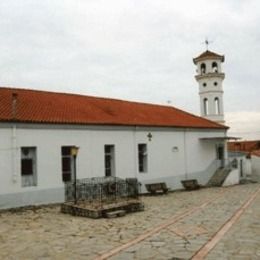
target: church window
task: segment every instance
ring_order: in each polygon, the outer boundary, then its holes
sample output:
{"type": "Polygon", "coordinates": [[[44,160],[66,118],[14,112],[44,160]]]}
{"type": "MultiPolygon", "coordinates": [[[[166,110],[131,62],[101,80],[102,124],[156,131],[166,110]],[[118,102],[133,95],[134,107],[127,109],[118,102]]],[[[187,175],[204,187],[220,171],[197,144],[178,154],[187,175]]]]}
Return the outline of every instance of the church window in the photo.
{"type": "Polygon", "coordinates": [[[205,97],[203,101],[204,113],[206,115],[208,115],[208,99],[206,98],[205,97]]]}
{"type": "Polygon", "coordinates": [[[205,74],[206,72],[206,64],[204,63],[202,63],[200,67],[201,71],[201,74],[205,74]]]}
{"type": "Polygon", "coordinates": [[[203,85],[203,87],[206,87],[207,85],[208,84],[204,82],[203,85]]]}
{"type": "Polygon", "coordinates": [[[36,164],[36,147],[22,147],[21,150],[21,175],[22,187],[37,186],[36,164]]]}
{"type": "Polygon", "coordinates": [[[139,171],[140,173],[144,173],[147,172],[147,144],[138,144],[138,163],[139,171]]]}
{"type": "Polygon", "coordinates": [[[216,82],[214,82],[214,86],[217,86],[219,84],[216,82]]]}
{"type": "Polygon", "coordinates": [[[104,161],[105,159],[105,176],[107,177],[111,176],[115,176],[115,146],[113,145],[105,145],[104,148],[105,156],[104,161]]]}
{"type": "Polygon", "coordinates": [[[62,146],[61,148],[62,172],[62,178],[63,182],[67,182],[72,180],[73,168],[73,161],[74,163],[71,153],[72,146],[62,146]]]}
{"type": "Polygon", "coordinates": [[[216,62],[213,62],[212,65],[212,71],[215,73],[219,72],[218,71],[218,66],[216,62]]]}
{"type": "Polygon", "coordinates": [[[215,104],[215,114],[220,114],[219,100],[219,99],[217,96],[214,100],[215,104]]]}

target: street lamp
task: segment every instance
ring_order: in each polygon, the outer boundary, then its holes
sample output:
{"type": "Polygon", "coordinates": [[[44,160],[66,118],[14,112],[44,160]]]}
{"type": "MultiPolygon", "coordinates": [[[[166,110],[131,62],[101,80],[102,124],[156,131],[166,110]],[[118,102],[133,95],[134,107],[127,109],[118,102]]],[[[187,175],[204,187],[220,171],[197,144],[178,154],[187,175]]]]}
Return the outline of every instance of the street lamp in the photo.
{"type": "Polygon", "coordinates": [[[72,146],[71,149],[71,156],[73,157],[74,173],[74,204],[77,204],[77,182],[76,167],[76,158],[78,153],[79,147],[75,146],[72,146]]]}

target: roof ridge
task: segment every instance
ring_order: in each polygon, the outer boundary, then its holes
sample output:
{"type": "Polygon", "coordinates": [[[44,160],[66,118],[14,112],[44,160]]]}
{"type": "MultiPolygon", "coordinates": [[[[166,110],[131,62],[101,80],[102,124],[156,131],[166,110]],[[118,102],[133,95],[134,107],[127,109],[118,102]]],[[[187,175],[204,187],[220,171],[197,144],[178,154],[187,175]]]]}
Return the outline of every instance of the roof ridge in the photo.
{"type": "Polygon", "coordinates": [[[157,106],[164,107],[168,107],[170,108],[174,106],[163,105],[165,104],[163,104],[151,103],[139,101],[132,100],[134,101],[124,99],[107,97],[103,96],[98,96],[82,94],[76,93],[64,92],[45,90],[34,89],[26,88],[22,88],[10,87],[0,86],[0,89],[5,89],[23,91],[28,91],[45,93],[58,94],[66,95],[71,96],[85,97],[90,98],[103,99],[107,100],[123,102],[134,103],[142,105],[157,106]]]}
{"type": "Polygon", "coordinates": [[[196,117],[202,118],[202,117],[195,115],[189,112],[187,112],[174,106],[167,105],[155,103],[151,103],[139,101],[122,99],[118,98],[114,98],[98,96],[82,94],[66,92],[62,92],[46,90],[33,89],[27,88],[20,88],[8,87],[0,86],[0,89],[2,89],[16,90],[38,92],[44,93],[59,94],[71,96],[85,97],[88,98],[102,99],[121,102],[133,103],[142,105],[153,106],[168,108],[173,108],[177,110],[196,117]]]}

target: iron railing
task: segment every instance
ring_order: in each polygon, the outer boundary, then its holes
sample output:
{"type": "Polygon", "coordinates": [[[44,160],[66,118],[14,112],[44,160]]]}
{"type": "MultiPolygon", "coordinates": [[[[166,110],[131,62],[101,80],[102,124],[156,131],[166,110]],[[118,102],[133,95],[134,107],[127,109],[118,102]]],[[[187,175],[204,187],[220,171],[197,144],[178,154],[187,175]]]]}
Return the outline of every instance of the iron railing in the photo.
{"type": "MultiPolygon", "coordinates": [[[[78,179],[76,182],[76,197],[78,202],[97,203],[101,204],[106,203],[113,203],[119,201],[133,199],[139,199],[140,189],[140,185],[137,179],[135,178],[122,179],[117,177],[96,177],[92,178],[78,179]]],[[[66,202],[75,201],[75,185],[74,181],[65,183],[65,198],[66,202]]]]}

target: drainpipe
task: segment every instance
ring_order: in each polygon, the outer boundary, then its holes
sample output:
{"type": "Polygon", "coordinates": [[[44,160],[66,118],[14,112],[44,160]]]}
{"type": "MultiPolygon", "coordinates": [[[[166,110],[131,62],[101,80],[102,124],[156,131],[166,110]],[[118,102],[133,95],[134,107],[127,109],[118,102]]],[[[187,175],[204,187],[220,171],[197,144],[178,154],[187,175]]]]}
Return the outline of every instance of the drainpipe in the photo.
{"type": "Polygon", "coordinates": [[[135,126],[134,129],[133,138],[134,136],[133,140],[134,138],[133,143],[134,141],[134,158],[135,172],[135,176],[137,179],[137,171],[138,173],[137,168],[138,168],[137,161],[137,154],[136,150],[137,150],[136,134],[137,130],[137,126],[135,126]]]}
{"type": "Polygon", "coordinates": [[[12,167],[13,165],[12,174],[12,179],[15,184],[17,181],[17,130],[16,123],[17,97],[18,96],[17,93],[12,93],[12,122],[13,120],[12,129],[12,167]]]}
{"type": "Polygon", "coordinates": [[[187,172],[188,159],[186,147],[186,129],[184,129],[184,160],[185,174],[185,178],[187,181],[188,177],[188,170],[187,172]]]}
{"type": "MultiPolygon", "coordinates": [[[[225,163],[224,161],[224,166],[228,166],[229,168],[230,164],[228,154],[228,146],[227,142],[229,141],[225,140],[224,141],[224,157],[225,163]]],[[[227,131],[225,131],[225,138],[227,135],[227,131]]]]}

